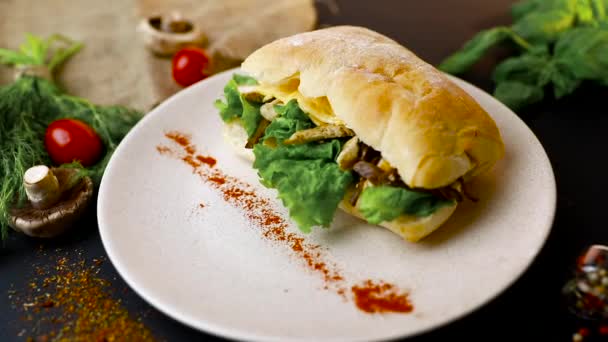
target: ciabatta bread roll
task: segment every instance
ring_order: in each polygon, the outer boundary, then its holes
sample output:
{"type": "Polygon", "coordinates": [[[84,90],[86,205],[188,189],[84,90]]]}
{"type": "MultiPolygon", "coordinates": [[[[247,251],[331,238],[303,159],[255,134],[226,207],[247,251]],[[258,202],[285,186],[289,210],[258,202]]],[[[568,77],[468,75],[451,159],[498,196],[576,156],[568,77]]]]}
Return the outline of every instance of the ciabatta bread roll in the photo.
{"type": "MultiPolygon", "coordinates": [[[[361,142],[380,152],[382,159],[395,169],[408,188],[425,190],[449,187],[458,182],[467,182],[477,175],[489,170],[504,154],[504,147],[497,125],[475,100],[440,72],[394,41],[380,34],[361,27],[341,26],[300,34],[276,41],[257,50],[243,62],[242,69],[258,81],[257,91],[269,98],[277,99],[285,103],[294,98],[316,125],[336,124],[344,125],[353,131],[361,142]]],[[[428,216],[403,216],[380,224],[410,241],[417,241],[426,236],[443,224],[456,208],[456,200],[453,205],[445,206],[428,216]]],[[[357,208],[348,202],[348,192],[340,208],[356,216],[362,217],[357,208]]]]}

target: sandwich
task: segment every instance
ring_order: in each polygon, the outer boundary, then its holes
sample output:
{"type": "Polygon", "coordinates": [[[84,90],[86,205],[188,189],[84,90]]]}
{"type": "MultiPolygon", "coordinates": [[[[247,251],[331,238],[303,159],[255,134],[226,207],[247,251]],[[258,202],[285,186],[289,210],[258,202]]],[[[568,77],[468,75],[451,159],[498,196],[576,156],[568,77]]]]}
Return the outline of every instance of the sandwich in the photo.
{"type": "Polygon", "coordinates": [[[440,72],[394,41],[380,34],[361,27],[339,26],[295,35],[275,41],[254,52],[242,64],[243,75],[235,74],[224,89],[224,98],[217,100],[215,104],[224,123],[224,138],[240,154],[251,159],[263,185],[277,190],[279,198],[288,209],[291,217],[302,231],[309,232],[312,227],[329,227],[338,208],[366,221],[387,228],[407,240],[416,242],[433,232],[451,216],[459,202],[471,197],[467,192],[467,185],[477,176],[488,171],[504,155],[504,147],[499,130],[493,120],[475,100],[440,72]]]}

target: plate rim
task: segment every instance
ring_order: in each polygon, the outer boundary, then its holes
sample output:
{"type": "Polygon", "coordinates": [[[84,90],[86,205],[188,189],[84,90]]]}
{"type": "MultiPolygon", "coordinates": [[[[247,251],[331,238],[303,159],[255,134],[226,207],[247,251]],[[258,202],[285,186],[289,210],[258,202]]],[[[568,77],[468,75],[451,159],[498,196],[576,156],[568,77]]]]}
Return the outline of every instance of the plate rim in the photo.
{"type": "MultiPolygon", "coordinates": [[[[99,232],[103,247],[110,261],[118,273],[131,289],[152,306],[169,317],[187,326],[204,333],[224,338],[252,341],[308,341],[309,339],[293,337],[284,337],[273,335],[266,335],[227,328],[223,325],[212,323],[206,320],[202,320],[166,306],[149,293],[145,286],[138,286],[136,281],[131,278],[127,269],[120,261],[114,252],[112,240],[108,235],[109,229],[101,228],[108,225],[101,214],[105,211],[103,198],[108,191],[108,182],[105,171],[99,187],[96,213],[99,232]]],[[[557,186],[553,167],[544,147],[536,135],[524,121],[514,112],[484,90],[464,80],[452,75],[444,74],[455,84],[462,83],[478,92],[493,99],[496,104],[504,109],[511,115],[530,133],[534,143],[538,144],[542,151],[542,162],[548,171],[551,185],[546,194],[550,201],[550,210],[542,226],[545,232],[538,247],[521,270],[495,292],[477,305],[452,316],[437,324],[429,326],[414,332],[397,334],[373,339],[377,340],[393,340],[403,338],[412,338],[444,327],[458,321],[489,304],[511,287],[525,274],[543,249],[553,228],[557,205],[557,186]]],[[[117,156],[125,147],[139,129],[148,121],[165,112],[164,108],[190,93],[196,92],[212,80],[223,77],[227,74],[239,72],[240,68],[236,67],[214,75],[174,94],[146,114],[129,132],[123,139],[113,154],[105,170],[111,170],[117,156]]],[[[338,338],[324,338],[323,341],[340,341],[345,340],[338,338]]],[[[348,341],[369,341],[369,339],[350,339],[348,341]]]]}

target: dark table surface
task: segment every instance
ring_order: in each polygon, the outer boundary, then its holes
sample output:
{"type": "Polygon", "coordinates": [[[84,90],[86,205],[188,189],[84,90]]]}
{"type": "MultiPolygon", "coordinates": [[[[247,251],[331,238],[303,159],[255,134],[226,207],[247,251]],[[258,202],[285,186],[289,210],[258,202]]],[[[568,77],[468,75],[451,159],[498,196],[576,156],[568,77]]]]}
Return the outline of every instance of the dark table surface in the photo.
{"type": "MultiPolygon", "coordinates": [[[[572,267],[577,255],[591,243],[608,243],[608,227],[605,226],[603,191],[608,189],[608,167],[605,140],[608,118],[603,107],[604,96],[608,95],[607,90],[587,85],[571,96],[558,101],[550,99],[519,114],[539,138],[546,150],[554,168],[558,187],[558,199],[556,219],[548,241],[533,264],[517,282],[497,298],[472,314],[437,330],[411,339],[412,341],[511,340],[569,341],[580,324],[565,309],[560,295],[562,286],[572,274],[572,267]]],[[[509,23],[509,6],[514,2],[507,0],[373,0],[338,0],[340,12],[335,16],[323,5],[319,6],[320,24],[353,24],[366,26],[394,38],[429,62],[436,65],[480,29],[509,23]]],[[[69,236],[56,241],[39,241],[12,234],[0,252],[0,335],[0,341],[24,340],[27,335],[17,336],[24,328],[18,311],[13,308],[7,295],[8,290],[26,286],[33,262],[44,263],[49,259],[36,252],[43,246],[48,255],[78,251],[88,258],[104,257],[105,253],[98,234],[95,213],[91,212],[69,236]]],[[[125,285],[109,261],[101,264],[101,276],[109,280],[122,301],[133,314],[145,312],[144,321],[158,339],[172,341],[201,340],[209,336],[186,327],[152,308],[125,285]]],[[[478,64],[463,78],[489,91],[493,89],[488,75],[499,56],[491,55],[478,64]]]]}

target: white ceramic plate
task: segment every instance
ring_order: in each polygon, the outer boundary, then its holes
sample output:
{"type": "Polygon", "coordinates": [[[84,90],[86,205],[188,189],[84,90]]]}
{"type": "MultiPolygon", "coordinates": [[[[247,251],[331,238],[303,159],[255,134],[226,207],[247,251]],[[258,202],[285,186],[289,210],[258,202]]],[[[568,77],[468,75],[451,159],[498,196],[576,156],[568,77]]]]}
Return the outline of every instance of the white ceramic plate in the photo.
{"type": "MultiPolygon", "coordinates": [[[[410,336],[435,328],[471,312],[501,293],[524,272],[541,248],[550,230],[555,211],[556,191],[554,178],[548,158],[535,136],[516,115],[489,95],[462,80],[453,79],[480,103],[498,123],[506,145],[506,156],[491,173],[478,181],[475,188],[482,198],[478,204],[464,203],[445,225],[421,243],[416,244],[405,242],[387,230],[372,226],[339,212],[330,230],[319,229],[304,237],[308,243],[320,245],[324,260],[337,266],[346,279],[341,286],[346,287],[369,278],[390,281],[408,292],[415,311],[408,314],[367,314],[356,308],[348,290],[345,298],[325,289],[322,277],[308,269],[301,259],[282,244],[266,240],[245,216],[245,211],[225,202],[217,189],[206,183],[184,161],[157,152],[158,145],[180,152],[180,147],[164,136],[171,131],[187,133],[200,153],[217,158],[216,169],[251,184],[260,196],[271,198],[278,211],[285,214],[273,191],[259,185],[256,174],[246,161],[237,157],[221,139],[221,122],[212,102],[219,97],[232,72],[226,72],[190,87],[159,106],[137,125],[121,144],[108,167],[99,191],[98,218],[102,240],[110,259],[126,282],[147,301],[168,315],[190,326],[225,337],[250,340],[374,340],[410,336]]],[[[292,225],[288,230],[299,234],[292,225]]]]}

